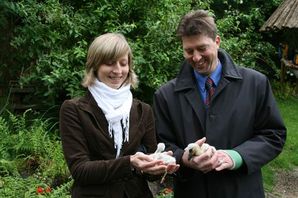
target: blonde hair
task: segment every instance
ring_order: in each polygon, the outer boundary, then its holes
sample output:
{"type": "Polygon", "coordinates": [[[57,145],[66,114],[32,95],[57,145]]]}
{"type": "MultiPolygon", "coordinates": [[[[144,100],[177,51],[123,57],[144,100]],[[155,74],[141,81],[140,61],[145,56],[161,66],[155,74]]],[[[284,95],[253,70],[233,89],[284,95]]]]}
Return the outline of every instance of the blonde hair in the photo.
{"type": "Polygon", "coordinates": [[[133,88],[137,88],[138,81],[137,76],[133,70],[132,51],[127,41],[123,35],[119,33],[106,33],[95,38],[88,49],[86,66],[85,75],[82,84],[85,87],[91,86],[95,80],[97,75],[97,71],[101,64],[104,64],[112,60],[116,60],[125,55],[128,54],[128,58],[129,70],[128,76],[124,83],[125,85],[130,83],[133,88]]]}

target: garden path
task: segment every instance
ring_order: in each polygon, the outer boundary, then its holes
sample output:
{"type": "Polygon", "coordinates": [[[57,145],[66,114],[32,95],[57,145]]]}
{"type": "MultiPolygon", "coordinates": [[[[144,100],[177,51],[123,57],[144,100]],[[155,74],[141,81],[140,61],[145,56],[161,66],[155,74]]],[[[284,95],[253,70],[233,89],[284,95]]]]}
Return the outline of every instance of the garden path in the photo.
{"type": "Polygon", "coordinates": [[[266,198],[298,198],[298,167],[297,167],[291,171],[277,171],[275,177],[276,178],[278,178],[278,180],[276,184],[273,189],[273,192],[269,193],[267,193],[266,198]]]}

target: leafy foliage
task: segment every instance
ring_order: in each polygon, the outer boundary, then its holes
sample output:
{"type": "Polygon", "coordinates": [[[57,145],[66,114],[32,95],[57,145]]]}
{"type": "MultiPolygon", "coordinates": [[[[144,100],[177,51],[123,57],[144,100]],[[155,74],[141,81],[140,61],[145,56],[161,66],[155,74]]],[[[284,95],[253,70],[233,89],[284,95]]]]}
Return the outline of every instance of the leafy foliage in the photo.
{"type": "Polygon", "coordinates": [[[15,19],[19,24],[14,29],[14,35],[10,42],[11,45],[17,54],[16,64],[21,72],[19,77],[22,84],[32,84],[38,86],[36,95],[42,98],[47,98],[44,103],[50,106],[56,104],[60,96],[65,97],[65,96],[72,97],[83,94],[80,85],[82,77],[88,44],[92,41],[94,37],[105,32],[117,31],[125,34],[132,44],[135,54],[136,71],[139,75],[142,82],[146,83],[147,87],[155,88],[165,81],[176,72],[170,59],[175,56],[178,61],[178,46],[174,39],[174,32],[177,21],[181,14],[189,9],[190,1],[158,1],[154,0],[149,5],[145,2],[133,0],[127,1],[98,1],[94,2],[88,1],[79,2],[53,0],[47,1],[27,0],[29,1],[20,0],[16,2],[6,2],[3,6],[7,11],[15,15],[15,19]]]}
{"type": "Polygon", "coordinates": [[[31,186],[37,185],[42,186],[48,185],[56,189],[64,183],[71,180],[69,177],[69,172],[66,165],[62,151],[61,142],[57,137],[57,134],[50,132],[47,120],[37,119],[30,120],[29,118],[30,111],[26,111],[23,115],[15,115],[8,112],[8,118],[0,117],[0,165],[0,185],[3,178],[4,186],[0,187],[0,197],[13,197],[14,191],[8,189],[17,181],[20,186],[25,180],[29,187],[22,186],[18,191],[18,193],[24,191],[28,194],[31,194],[26,197],[33,197],[31,193],[35,193],[36,188],[31,186]],[[11,179],[13,176],[15,180],[11,179]]]}
{"type": "MultiPolygon", "coordinates": [[[[270,35],[260,34],[259,28],[275,9],[282,0],[209,0],[205,1],[183,0],[154,0],[148,1],[130,0],[123,1],[113,0],[90,1],[56,0],[5,0],[0,2],[0,84],[4,84],[12,80],[19,80],[20,84],[35,86],[37,91],[32,97],[51,110],[58,106],[65,98],[79,96],[84,91],[80,85],[83,74],[87,49],[94,37],[106,32],[120,32],[124,34],[133,48],[135,69],[141,83],[135,94],[139,98],[150,103],[153,91],[162,84],[175,76],[183,59],[181,45],[175,35],[176,26],[181,16],[190,10],[199,8],[211,10],[216,17],[219,31],[222,40],[221,47],[227,50],[238,64],[256,69],[266,74],[272,79],[278,78],[279,69],[276,65],[276,43],[270,39],[270,35]]],[[[18,197],[23,194],[27,197],[69,197],[69,190],[72,182],[65,164],[59,139],[56,131],[52,131],[51,121],[40,119],[28,119],[29,112],[19,116],[9,113],[4,117],[4,108],[0,110],[0,197],[18,197]],[[48,185],[54,188],[50,195],[45,195],[35,193],[38,187],[46,188],[48,185]]],[[[289,99],[293,92],[292,85],[287,84],[283,87],[274,80],[273,85],[276,95],[289,99]]],[[[272,164],[278,167],[284,166],[284,157],[280,157],[281,162],[272,164]]],[[[289,156],[292,149],[292,143],[285,146],[289,149],[284,156],[289,156]]],[[[271,169],[265,169],[265,172],[273,173],[271,169]]]]}
{"type": "Polygon", "coordinates": [[[82,79],[87,49],[93,38],[105,32],[121,32],[127,37],[133,49],[135,68],[141,83],[135,95],[146,101],[151,101],[153,91],[162,84],[175,76],[183,59],[181,46],[175,35],[177,24],[182,15],[192,9],[210,9],[215,14],[222,39],[222,47],[229,51],[238,63],[259,70],[272,77],[277,77],[278,70],[272,57],[275,53],[275,48],[269,43],[264,41],[258,30],[266,18],[265,14],[274,9],[278,4],[280,0],[262,1],[225,1],[211,0],[207,1],[179,0],[151,0],[150,2],[133,0],[121,1],[114,0],[90,1],[51,0],[47,1],[31,0],[18,0],[0,2],[0,8],[3,12],[0,16],[0,26],[9,25],[8,21],[12,21],[9,26],[13,30],[8,30],[11,36],[3,40],[10,42],[10,46],[7,46],[8,50],[14,52],[0,60],[0,68],[8,69],[8,64],[10,64],[21,84],[29,84],[37,87],[37,92],[34,97],[39,98],[40,103],[47,107],[59,104],[66,98],[82,95],[84,91],[80,85],[82,79]]]}
{"type": "Polygon", "coordinates": [[[256,4],[249,5],[247,4],[244,12],[243,7],[244,1],[237,1],[233,4],[229,4],[225,5],[226,9],[223,14],[223,18],[218,19],[217,22],[221,37],[222,41],[222,47],[228,51],[232,56],[237,63],[243,66],[249,67],[259,71],[265,74],[270,78],[275,79],[278,77],[279,71],[273,57],[277,55],[275,47],[270,43],[265,41],[262,35],[257,31],[261,27],[265,20],[263,10],[255,6],[260,6],[256,4]]]}
{"type": "Polygon", "coordinates": [[[38,179],[33,177],[29,177],[24,179],[22,178],[11,177],[7,176],[9,177],[0,177],[0,197],[13,198],[17,197],[30,198],[39,198],[43,197],[52,198],[70,198],[70,194],[69,194],[71,186],[73,182],[71,181],[66,182],[60,186],[54,189],[51,188],[47,183],[43,182],[38,179]]]}

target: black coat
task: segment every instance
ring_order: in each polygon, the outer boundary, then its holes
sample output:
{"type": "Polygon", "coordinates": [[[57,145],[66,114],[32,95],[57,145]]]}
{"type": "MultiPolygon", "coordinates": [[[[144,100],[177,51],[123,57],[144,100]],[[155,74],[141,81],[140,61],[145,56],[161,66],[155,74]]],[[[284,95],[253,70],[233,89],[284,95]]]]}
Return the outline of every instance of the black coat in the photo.
{"type": "Polygon", "coordinates": [[[167,148],[173,150],[175,156],[178,162],[180,162],[185,147],[189,144],[205,136],[207,139],[207,143],[219,149],[234,149],[242,156],[243,162],[242,167],[236,170],[212,171],[206,174],[182,166],[174,180],[174,189],[175,197],[199,198],[264,198],[264,192],[261,171],[261,167],[275,158],[282,150],[286,137],[286,129],[279,112],[268,81],[264,75],[251,69],[236,66],[228,54],[220,49],[218,56],[222,64],[222,76],[211,102],[209,110],[206,109],[198,91],[198,90],[192,67],[188,63],[184,62],[178,76],[164,85],[155,93],[154,100],[154,109],[156,120],[156,125],[159,141],[167,143],[167,148]]]}

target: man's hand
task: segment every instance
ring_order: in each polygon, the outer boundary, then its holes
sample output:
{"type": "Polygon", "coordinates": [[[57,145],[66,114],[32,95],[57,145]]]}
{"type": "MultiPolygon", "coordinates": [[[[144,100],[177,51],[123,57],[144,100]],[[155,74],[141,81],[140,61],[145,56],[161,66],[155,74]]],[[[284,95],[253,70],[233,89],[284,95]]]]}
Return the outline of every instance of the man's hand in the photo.
{"type": "Polygon", "coordinates": [[[185,151],[182,157],[182,161],[185,166],[201,171],[205,173],[206,173],[218,167],[218,154],[217,156],[215,147],[208,145],[207,147],[205,143],[205,147],[206,148],[202,148],[202,146],[205,142],[207,138],[203,137],[205,138],[200,139],[196,142],[193,144],[197,144],[202,150],[196,155],[193,155],[197,153],[192,151],[194,150],[185,149],[185,151]],[[191,151],[192,153],[189,152],[191,151]]]}
{"type": "Polygon", "coordinates": [[[226,169],[232,169],[234,167],[234,163],[230,156],[225,152],[221,150],[217,150],[216,153],[218,157],[218,165],[215,169],[216,171],[220,171],[226,169]]]}

